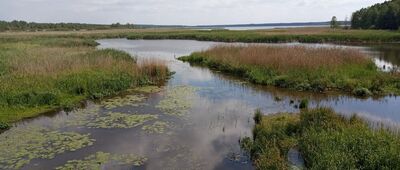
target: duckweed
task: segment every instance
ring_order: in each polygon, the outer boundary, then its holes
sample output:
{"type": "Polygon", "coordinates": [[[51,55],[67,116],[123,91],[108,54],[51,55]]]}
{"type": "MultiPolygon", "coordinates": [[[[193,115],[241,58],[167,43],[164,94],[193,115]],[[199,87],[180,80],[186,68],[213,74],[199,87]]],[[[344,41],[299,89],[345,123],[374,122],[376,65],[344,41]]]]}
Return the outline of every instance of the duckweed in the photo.
{"type": "Polygon", "coordinates": [[[147,98],[143,95],[127,95],[123,97],[117,97],[110,99],[108,99],[104,101],[101,103],[104,107],[104,108],[109,109],[113,109],[118,107],[127,106],[139,106],[144,104],[139,102],[141,102],[147,98]]]}
{"type": "Polygon", "coordinates": [[[98,152],[94,154],[87,157],[82,160],[71,160],[69,161],[64,165],[56,168],[56,170],[73,170],[77,169],[94,170],[104,169],[106,167],[111,169],[115,169],[111,167],[123,166],[124,165],[139,166],[143,165],[147,159],[147,158],[135,155],[136,154],[113,154],[102,152],[98,152]]]}
{"type": "Polygon", "coordinates": [[[89,134],[81,134],[73,132],[63,132],[55,131],[41,127],[31,126],[25,127],[20,127],[9,130],[0,135],[0,169],[19,169],[30,162],[33,159],[39,158],[44,159],[53,159],[57,155],[69,151],[73,151],[92,145],[95,140],[89,138],[89,134]]]}
{"type": "Polygon", "coordinates": [[[158,133],[160,134],[164,133],[166,128],[170,127],[170,124],[169,126],[168,122],[161,121],[157,121],[151,125],[146,125],[142,127],[142,131],[143,130],[149,133],[158,133]]]}
{"type": "Polygon", "coordinates": [[[157,108],[161,110],[166,114],[169,115],[178,116],[182,116],[186,115],[188,111],[191,107],[193,102],[193,98],[195,94],[196,88],[189,86],[178,86],[167,90],[166,94],[164,99],[160,101],[156,107],[157,108]]]}
{"type": "Polygon", "coordinates": [[[94,128],[106,128],[104,129],[111,128],[130,128],[139,126],[150,120],[157,119],[158,117],[157,115],[145,114],[138,115],[134,114],[128,114],[116,112],[110,112],[105,115],[106,116],[101,116],[89,121],[86,125],[87,127],[94,128]]]}

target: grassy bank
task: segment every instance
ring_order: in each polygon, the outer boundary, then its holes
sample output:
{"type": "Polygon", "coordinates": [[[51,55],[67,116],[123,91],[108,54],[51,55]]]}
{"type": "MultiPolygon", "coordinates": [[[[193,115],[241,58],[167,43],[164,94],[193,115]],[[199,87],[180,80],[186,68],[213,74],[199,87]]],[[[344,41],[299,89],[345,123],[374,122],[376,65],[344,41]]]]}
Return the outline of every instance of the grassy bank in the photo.
{"type": "Polygon", "coordinates": [[[83,99],[96,99],[115,94],[134,86],[157,84],[165,81],[169,74],[166,66],[161,63],[149,61],[142,65],[137,65],[135,59],[125,52],[110,49],[100,50],[96,50],[97,43],[91,39],[81,38],[53,38],[44,36],[34,37],[28,37],[21,40],[17,35],[14,40],[12,36],[0,43],[0,121],[3,124],[38,115],[41,113],[60,108],[73,106],[83,99]]]}
{"type": "Polygon", "coordinates": [[[400,76],[397,74],[383,73],[378,70],[373,61],[357,50],[337,48],[311,48],[295,46],[291,47],[283,47],[256,45],[249,45],[247,46],[217,46],[208,50],[194,53],[189,56],[179,58],[180,60],[236,75],[245,78],[254,83],[298,90],[299,91],[307,91],[322,92],[334,90],[346,92],[359,96],[379,95],[392,93],[396,94],[400,94],[400,76]]]}
{"type": "Polygon", "coordinates": [[[255,117],[256,123],[253,133],[254,139],[246,138],[241,141],[242,147],[250,153],[255,165],[256,169],[289,169],[289,164],[287,160],[289,148],[297,148],[305,159],[305,165],[307,169],[400,169],[400,137],[383,130],[373,130],[369,128],[367,124],[355,116],[350,118],[345,118],[334,113],[331,109],[319,108],[320,109],[302,110],[300,114],[281,113],[272,115],[262,116],[260,112],[257,112],[255,117]]]}
{"type": "Polygon", "coordinates": [[[239,31],[219,30],[173,30],[165,32],[152,32],[130,33],[127,38],[130,39],[185,39],[205,41],[234,42],[246,42],[269,43],[295,42],[312,43],[372,43],[395,42],[400,42],[400,32],[396,31],[374,30],[351,30],[320,28],[291,28],[289,29],[254,30],[239,31]]]}
{"type": "Polygon", "coordinates": [[[18,37],[19,41],[32,38],[30,37],[74,38],[89,38],[93,39],[106,38],[117,38],[140,39],[184,39],[206,41],[235,42],[249,42],[268,43],[291,42],[318,43],[375,43],[400,42],[400,31],[376,30],[351,30],[322,28],[287,28],[285,29],[251,30],[235,31],[231,30],[202,30],[180,29],[115,29],[105,30],[83,31],[68,31],[38,32],[8,32],[0,33],[0,40],[14,40],[18,37]]]}

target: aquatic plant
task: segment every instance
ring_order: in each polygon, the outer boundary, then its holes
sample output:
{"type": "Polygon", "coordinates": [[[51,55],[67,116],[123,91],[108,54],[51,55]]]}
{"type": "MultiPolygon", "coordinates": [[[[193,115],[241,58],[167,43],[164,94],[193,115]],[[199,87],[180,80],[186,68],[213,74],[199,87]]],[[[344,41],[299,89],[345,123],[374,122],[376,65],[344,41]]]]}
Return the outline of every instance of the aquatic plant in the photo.
{"type": "Polygon", "coordinates": [[[175,86],[177,87],[170,88],[165,91],[165,95],[163,99],[156,105],[156,108],[162,110],[165,114],[175,116],[185,116],[190,108],[191,108],[196,89],[194,87],[188,86],[175,86]]]}
{"type": "Polygon", "coordinates": [[[26,127],[17,127],[9,130],[0,135],[0,169],[19,169],[23,166],[27,164],[33,159],[41,158],[42,159],[53,159],[57,155],[69,151],[74,151],[88,146],[93,145],[94,139],[90,139],[89,134],[81,134],[73,132],[64,132],[56,131],[48,129],[42,127],[32,126],[26,127]]]}
{"type": "Polygon", "coordinates": [[[74,169],[97,170],[102,169],[106,167],[109,169],[113,169],[118,167],[121,166],[140,166],[144,164],[147,160],[147,158],[135,155],[136,154],[114,154],[102,152],[97,152],[97,153],[90,155],[86,157],[82,160],[70,160],[64,165],[56,168],[56,170],[76,170],[74,169]]]}
{"type": "Polygon", "coordinates": [[[365,97],[370,96],[373,94],[366,88],[357,88],[355,89],[354,89],[352,93],[357,96],[365,97]]]}
{"type": "Polygon", "coordinates": [[[97,117],[91,120],[88,120],[86,126],[92,128],[129,128],[136,127],[142,125],[146,122],[152,120],[156,119],[159,117],[157,115],[145,114],[130,114],[115,112],[109,112],[109,113],[97,117]]]}
{"type": "Polygon", "coordinates": [[[132,95],[128,95],[121,97],[116,97],[102,101],[101,104],[107,109],[111,109],[124,106],[139,106],[144,104],[142,103],[138,103],[143,101],[147,98],[143,95],[137,94],[130,94],[132,95]]]}
{"type": "Polygon", "coordinates": [[[254,120],[256,124],[260,124],[262,120],[262,117],[263,115],[260,109],[257,109],[254,116],[254,120]]]}
{"type": "Polygon", "coordinates": [[[309,102],[309,100],[307,99],[303,99],[300,101],[299,108],[300,109],[304,109],[308,108],[309,102]]]}
{"type": "Polygon", "coordinates": [[[148,133],[157,133],[161,134],[164,133],[166,128],[170,127],[170,124],[167,122],[161,121],[158,121],[154,122],[154,123],[150,125],[146,125],[142,127],[142,130],[146,131],[148,133]]]}
{"type": "Polygon", "coordinates": [[[159,92],[164,88],[157,86],[142,86],[144,87],[139,87],[129,90],[131,91],[143,93],[155,93],[159,92]]]}
{"type": "Polygon", "coordinates": [[[6,130],[10,128],[10,125],[6,123],[2,122],[0,122],[0,130],[6,130]]]}

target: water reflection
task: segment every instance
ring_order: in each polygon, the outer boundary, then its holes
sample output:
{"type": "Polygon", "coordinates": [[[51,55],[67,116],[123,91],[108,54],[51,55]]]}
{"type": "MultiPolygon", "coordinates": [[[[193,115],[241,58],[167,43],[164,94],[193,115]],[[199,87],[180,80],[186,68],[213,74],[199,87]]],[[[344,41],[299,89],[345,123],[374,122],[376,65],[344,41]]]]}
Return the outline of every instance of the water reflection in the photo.
{"type": "MultiPolygon", "coordinates": [[[[90,137],[96,140],[93,146],[83,148],[73,152],[66,152],[58,155],[53,159],[34,159],[22,169],[52,169],[63,164],[72,159],[81,159],[89,155],[100,151],[112,153],[132,153],[149,158],[143,167],[129,167],[129,169],[252,169],[250,161],[244,156],[239,147],[238,142],[241,137],[250,136],[253,123],[252,118],[254,109],[259,108],[265,113],[288,112],[295,112],[299,111],[293,106],[300,100],[304,98],[310,99],[312,107],[323,106],[328,106],[345,115],[349,116],[356,113],[377,126],[381,123],[396,127],[400,124],[399,99],[394,97],[360,99],[349,96],[336,94],[318,94],[302,92],[296,92],[288,90],[250,84],[239,79],[213,72],[204,68],[194,67],[176,60],[176,57],[187,55],[192,52],[206,49],[219,43],[181,40],[141,40],[110,39],[106,40],[99,40],[100,48],[114,48],[123,50],[139,57],[139,61],[144,58],[154,58],[161,59],[167,62],[170,69],[176,73],[162,92],[146,96],[145,104],[138,106],[125,106],[114,108],[111,111],[134,114],[136,113],[157,115],[159,120],[167,122],[171,125],[163,134],[148,134],[139,127],[124,129],[113,128],[105,129],[88,128],[84,126],[68,126],[65,122],[71,120],[77,114],[77,110],[70,113],[62,112],[51,117],[42,117],[17,124],[17,128],[23,128],[34,124],[64,131],[72,131],[84,134],[90,133],[90,137]],[[196,93],[193,97],[193,104],[187,116],[182,117],[172,116],[155,107],[165,96],[167,90],[182,85],[196,87],[196,93]],[[277,96],[281,100],[276,100],[277,96]]],[[[105,114],[110,111],[95,103],[89,102],[84,110],[89,110],[93,108],[99,108],[98,113],[105,114]]],[[[351,48],[369,49],[365,52],[374,52],[373,58],[382,53],[376,52],[376,48],[358,47],[351,48]]],[[[318,45],[330,47],[332,45],[318,45]]]]}

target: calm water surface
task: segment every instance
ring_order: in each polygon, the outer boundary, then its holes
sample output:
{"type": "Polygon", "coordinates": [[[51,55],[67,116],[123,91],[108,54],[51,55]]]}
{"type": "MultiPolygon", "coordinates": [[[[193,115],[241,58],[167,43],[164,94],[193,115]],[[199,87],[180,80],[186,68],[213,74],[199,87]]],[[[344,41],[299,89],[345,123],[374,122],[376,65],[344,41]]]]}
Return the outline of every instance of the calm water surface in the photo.
{"type": "MultiPolygon", "coordinates": [[[[60,153],[53,159],[34,159],[21,169],[51,169],[62,165],[72,159],[81,159],[98,151],[113,153],[133,153],[148,158],[144,165],[139,167],[115,166],[111,169],[252,169],[251,164],[246,156],[241,151],[238,144],[240,137],[251,136],[251,129],[253,125],[252,116],[255,109],[260,108],[264,113],[287,112],[297,112],[294,106],[301,98],[309,98],[313,107],[322,106],[329,106],[344,115],[350,116],[355,113],[369,121],[373,125],[384,124],[393,127],[400,127],[400,98],[391,97],[360,99],[343,95],[302,93],[268,87],[253,85],[234,78],[217,73],[204,68],[192,67],[175,59],[180,56],[187,55],[195,51],[204,50],[219,43],[181,40],[142,40],[108,39],[97,41],[101,44],[98,48],[113,48],[123,50],[141,59],[156,58],[166,61],[170,69],[176,73],[160,93],[146,94],[145,105],[134,106],[130,105],[113,108],[112,111],[128,113],[147,113],[158,115],[160,120],[169,122],[171,126],[163,133],[146,133],[139,127],[123,129],[114,128],[110,129],[87,128],[76,126],[66,126],[64,122],[71,118],[76,112],[63,112],[50,116],[44,116],[17,124],[13,129],[28,127],[33,125],[42,126],[58,125],[50,127],[60,131],[71,131],[85,134],[90,133],[90,137],[96,140],[93,145],[71,152],[60,153]],[[182,86],[195,88],[195,93],[191,96],[192,104],[185,116],[177,116],[165,114],[162,110],[155,107],[159,102],[165,98],[169,90],[182,86]],[[276,96],[283,100],[276,101],[276,96]],[[295,103],[291,104],[292,99],[295,103]]],[[[345,47],[349,48],[359,48],[376,59],[377,63],[383,65],[399,65],[400,50],[398,46],[392,47],[345,47]]],[[[110,111],[96,103],[88,103],[87,109],[99,106],[100,108],[97,112],[106,113],[110,111]]],[[[329,47],[333,45],[321,45],[309,44],[306,46],[325,46],[329,47]]]]}

